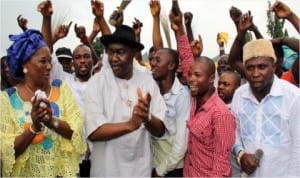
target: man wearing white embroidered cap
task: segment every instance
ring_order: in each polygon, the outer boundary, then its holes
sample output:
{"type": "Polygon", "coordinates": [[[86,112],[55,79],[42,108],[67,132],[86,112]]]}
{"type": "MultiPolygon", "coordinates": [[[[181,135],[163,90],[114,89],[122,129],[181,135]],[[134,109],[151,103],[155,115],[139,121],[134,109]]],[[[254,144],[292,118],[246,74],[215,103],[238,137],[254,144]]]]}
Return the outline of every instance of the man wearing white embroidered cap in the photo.
{"type": "Polygon", "coordinates": [[[237,89],[234,95],[232,103],[232,111],[235,116],[237,124],[236,137],[236,142],[233,148],[233,152],[236,156],[242,171],[252,176],[259,177],[273,176],[280,177],[294,176],[299,177],[300,153],[300,133],[299,129],[300,121],[300,112],[299,108],[300,104],[300,90],[293,85],[280,79],[274,74],[276,66],[275,65],[276,59],[272,44],[269,40],[263,39],[249,41],[243,48],[243,61],[245,68],[245,76],[249,82],[237,89]],[[256,158],[255,153],[257,149],[262,149],[264,154],[260,160],[256,158]]]}

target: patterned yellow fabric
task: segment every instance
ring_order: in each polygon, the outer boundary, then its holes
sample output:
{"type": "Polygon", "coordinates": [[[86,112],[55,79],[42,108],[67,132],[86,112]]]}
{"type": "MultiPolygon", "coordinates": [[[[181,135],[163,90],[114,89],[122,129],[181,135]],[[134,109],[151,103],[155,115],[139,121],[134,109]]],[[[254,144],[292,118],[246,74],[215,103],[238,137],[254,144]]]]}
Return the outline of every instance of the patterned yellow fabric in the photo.
{"type": "Polygon", "coordinates": [[[71,140],[66,139],[52,130],[47,128],[45,129],[44,133],[47,137],[40,143],[31,143],[23,153],[15,160],[14,139],[24,132],[24,124],[31,123],[31,119],[30,115],[31,109],[31,103],[22,101],[18,94],[16,88],[10,88],[9,92],[5,91],[1,93],[1,118],[0,122],[1,144],[2,172],[3,176],[14,176],[47,177],[62,176],[66,177],[75,176],[79,171],[80,155],[86,151],[86,145],[83,139],[82,132],[83,120],[81,116],[79,108],[68,86],[59,80],[56,80],[56,85],[52,83],[52,87],[49,99],[53,98],[57,99],[55,101],[51,100],[51,106],[54,111],[54,115],[60,119],[67,122],[73,131],[73,134],[71,140]],[[56,97],[51,97],[52,95],[56,97]]]}

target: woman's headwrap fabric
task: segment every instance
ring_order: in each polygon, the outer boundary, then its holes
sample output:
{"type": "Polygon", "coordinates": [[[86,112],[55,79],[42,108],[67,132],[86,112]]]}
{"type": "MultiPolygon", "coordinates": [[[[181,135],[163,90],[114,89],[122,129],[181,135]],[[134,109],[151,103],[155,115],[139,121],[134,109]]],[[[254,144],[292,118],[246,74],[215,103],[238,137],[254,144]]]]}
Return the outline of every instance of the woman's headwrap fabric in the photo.
{"type": "Polygon", "coordinates": [[[46,46],[46,44],[41,33],[37,30],[31,29],[29,29],[24,32],[20,34],[14,35],[9,35],[9,39],[14,42],[13,43],[7,50],[7,60],[9,69],[12,75],[16,78],[23,76],[22,65],[27,62],[34,53],[39,49],[44,46],[46,46]]]}

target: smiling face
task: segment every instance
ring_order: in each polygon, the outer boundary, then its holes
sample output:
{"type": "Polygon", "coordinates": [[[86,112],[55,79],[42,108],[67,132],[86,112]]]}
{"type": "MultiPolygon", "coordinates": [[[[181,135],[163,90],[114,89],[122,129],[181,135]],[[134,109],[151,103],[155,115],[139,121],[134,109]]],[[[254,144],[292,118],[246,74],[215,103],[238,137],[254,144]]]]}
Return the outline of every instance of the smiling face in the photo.
{"type": "Polygon", "coordinates": [[[154,56],[150,63],[153,77],[156,80],[162,80],[166,78],[170,71],[173,71],[175,74],[175,69],[176,65],[173,61],[175,60],[171,58],[173,57],[168,49],[161,49],[157,51],[154,56]]]}
{"type": "Polygon", "coordinates": [[[108,54],[108,60],[110,64],[112,70],[115,76],[122,79],[129,79],[132,77],[133,67],[133,59],[136,52],[135,50],[126,45],[119,43],[112,43],[108,45],[106,49],[106,53],[108,54]]]}
{"type": "Polygon", "coordinates": [[[214,75],[214,71],[211,71],[207,61],[200,59],[201,60],[197,60],[191,65],[189,73],[188,72],[187,82],[189,86],[191,93],[191,95],[195,97],[199,97],[204,96],[213,85],[214,79],[215,79],[214,75]]]}
{"type": "Polygon", "coordinates": [[[245,75],[249,83],[253,93],[256,96],[260,96],[258,99],[262,98],[269,92],[273,82],[274,74],[276,69],[276,65],[274,63],[272,58],[268,57],[256,57],[246,61],[245,66],[245,75]]]}
{"type": "Polygon", "coordinates": [[[81,46],[76,47],[73,53],[73,58],[74,60],[73,65],[75,72],[76,77],[84,81],[88,79],[91,75],[92,66],[93,64],[92,55],[91,51],[89,47],[84,45],[79,45],[81,46]]]}
{"type": "Polygon", "coordinates": [[[29,71],[25,74],[26,78],[30,79],[31,80],[39,82],[37,83],[42,83],[49,82],[50,71],[52,67],[51,60],[51,55],[50,51],[48,47],[44,46],[36,51],[30,58],[23,66],[23,67],[27,68],[27,71],[29,71]]]}

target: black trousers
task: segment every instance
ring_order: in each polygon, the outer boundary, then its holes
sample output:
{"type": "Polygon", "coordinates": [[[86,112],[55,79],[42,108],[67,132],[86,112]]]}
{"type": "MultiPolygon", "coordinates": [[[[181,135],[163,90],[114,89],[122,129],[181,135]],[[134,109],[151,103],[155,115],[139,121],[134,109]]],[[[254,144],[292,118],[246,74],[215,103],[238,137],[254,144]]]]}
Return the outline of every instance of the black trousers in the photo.
{"type": "Polygon", "coordinates": [[[81,176],[79,177],[90,177],[90,172],[91,164],[90,160],[83,160],[81,164],[79,165],[80,169],[79,175],[81,176]]]}
{"type": "MultiPolygon", "coordinates": [[[[164,177],[183,177],[183,168],[179,169],[176,169],[171,171],[167,173],[164,177]]],[[[152,177],[154,177],[154,172],[155,174],[154,170],[154,168],[152,172],[152,177]]]]}

